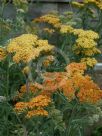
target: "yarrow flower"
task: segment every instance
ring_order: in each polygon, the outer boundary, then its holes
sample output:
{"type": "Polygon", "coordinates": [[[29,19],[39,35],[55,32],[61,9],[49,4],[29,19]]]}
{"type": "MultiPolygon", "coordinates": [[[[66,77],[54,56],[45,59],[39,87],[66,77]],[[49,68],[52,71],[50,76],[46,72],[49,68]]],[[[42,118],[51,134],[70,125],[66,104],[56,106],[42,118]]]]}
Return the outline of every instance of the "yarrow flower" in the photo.
{"type": "Polygon", "coordinates": [[[90,67],[94,67],[92,66],[96,65],[97,61],[95,58],[91,58],[87,57],[89,58],[82,58],[81,61],[83,63],[90,67]]]}
{"type": "Polygon", "coordinates": [[[95,4],[98,8],[102,10],[102,1],[100,0],[84,0],[84,3],[85,5],[90,4],[95,4]]]}
{"type": "Polygon", "coordinates": [[[32,60],[36,59],[42,52],[46,52],[44,53],[48,52],[53,51],[51,50],[55,47],[51,45],[49,45],[47,40],[43,40],[37,39],[39,38],[35,35],[29,34],[24,34],[11,40],[7,47],[7,50],[8,52],[13,54],[13,61],[15,61],[17,63],[22,62],[27,63],[32,60]]]}
{"type": "Polygon", "coordinates": [[[43,23],[41,22],[47,23],[51,25],[55,28],[59,28],[61,24],[60,19],[57,15],[52,14],[49,14],[42,16],[39,18],[34,19],[33,22],[38,22],[43,23]]]}
{"type": "Polygon", "coordinates": [[[100,0],[83,0],[83,3],[73,1],[72,4],[72,5],[77,7],[80,8],[84,8],[82,7],[86,6],[90,4],[93,4],[99,8],[101,11],[102,9],[102,1],[100,0]]]}
{"type": "Polygon", "coordinates": [[[95,54],[99,53],[98,49],[96,47],[97,44],[95,40],[99,38],[99,36],[96,32],[89,30],[75,29],[73,31],[74,35],[78,36],[78,37],[74,46],[74,51],[76,51],[74,52],[79,51],[79,55],[81,53],[87,56],[88,56],[88,51],[91,51],[89,50],[93,51],[93,48],[95,50],[96,49],[97,49],[96,53],[95,51],[92,53],[95,54]],[[86,53],[87,51],[87,55],[86,53]]]}
{"type": "Polygon", "coordinates": [[[73,33],[73,29],[75,29],[69,25],[61,25],[60,30],[61,33],[73,33]]]}
{"type": "Polygon", "coordinates": [[[96,54],[100,54],[101,52],[97,47],[96,48],[97,44],[96,40],[100,38],[99,37],[98,33],[94,32],[95,31],[90,30],[76,29],[71,26],[67,25],[61,25],[60,30],[61,33],[64,34],[68,34],[66,33],[70,34],[74,34],[72,35],[76,38],[75,43],[72,49],[75,54],[77,55],[81,55],[88,58],[90,57],[92,58],[89,58],[94,60],[95,59],[91,57],[95,55],[96,54]]]}
{"type": "Polygon", "coordinates": [[[74,6],[80,8],[84,7],[84,4],[77,2],[73,1],[72,4],[74,6]]]}

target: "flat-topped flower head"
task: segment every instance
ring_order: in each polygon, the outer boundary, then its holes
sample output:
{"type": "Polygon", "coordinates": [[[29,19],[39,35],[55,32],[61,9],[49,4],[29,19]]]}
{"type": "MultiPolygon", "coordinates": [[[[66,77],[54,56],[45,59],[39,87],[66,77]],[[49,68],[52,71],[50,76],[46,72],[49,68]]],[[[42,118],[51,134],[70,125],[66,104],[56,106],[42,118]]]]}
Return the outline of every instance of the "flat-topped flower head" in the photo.
{"type": "Polygon", "coordinates": [[[42,16],[33,20],[34,22],[38,22],[43,23],[41,22],[47,23],[51,25],[55,28],[59,28],[61,24],[60,19],[57,15],[52,14],[48,14],[43,16],[42,16]]]}
{"type": "Polygon", "coordinates": [[[45,95],[39,95],[35,97],[34,97],[27,102],[19,102],[15,104],[14,110],[19,114],[20,112],[20,114],[24,113],[27,115],[24,117],[29,118],[30,118],[34,116],[48,116],[48,111],[44,109],[45,107],[49,106],[49,105],[51,102],[51,98],[45,95]]]}
{"type": "Polygon", "coordinates": [[[74,62],[70,64],[66,67],[66,71],[71,75],[78,73],[83,74],[84,72],[87,68],[85,64],[81,63],[78,63],[74,62]]]}
{"type": "Polygon", "coordinates": [[[8,45],[7,50],[8,52],[13,54],[13,61],[17,63],[22,62],[26,63],[30,62],[30,61],[35,59],[40,56],[42,52],[46,52],[44,53],[48,52],[53,51],[51,50],[55,47],[51,45],[49,45],[47,40],[43,40],[37,39],[39,38],[35,35],[29,34],[24,34],[22,35],[17,37],[13,39],[11,39],[10,43],[8,45]]]}
{"type": "Polygon", "coordinates": [[[89,58],[82,58],[81,61],[83,63],[90,67],[92,67],[96,65],[97,61],[95,58],[91,58],[87,57],[89,58]]]}
{"type": "Polygon", "coordinates": [[[101,11],[102,9],[102,1],[100,0],[84,0],[84,4],[95,4],[101,11]]]}
{"type": "Polygon", "coordinates": [[[51,100],[48,96],[44,95],[40,95],[31,99],[28,105],[28,108],[33,109],[35,107],[45,107],[49,105],[50,102],[51,104],[51,100]]]}
{"type": "Polygon", "coordinates": [[[38,109],[38,110],[27,111],[29,112],[27,113],[26,118],[28,118],[28,119],[35,116],[48,116],[48,112],[46,110],[42,109],[38,109]]]}

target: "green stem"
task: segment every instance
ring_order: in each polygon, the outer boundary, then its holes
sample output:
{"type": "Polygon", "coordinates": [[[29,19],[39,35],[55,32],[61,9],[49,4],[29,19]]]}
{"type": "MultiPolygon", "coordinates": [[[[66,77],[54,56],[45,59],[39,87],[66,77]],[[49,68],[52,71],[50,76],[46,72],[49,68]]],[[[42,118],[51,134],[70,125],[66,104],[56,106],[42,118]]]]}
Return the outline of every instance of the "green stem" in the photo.
{"type": "Polygon", "coordinates": [[[6,86],[6,97],[8,100],[9,94],[9,59],[8,57],[8,63],[7,70],[7,74],[6,81],[7,79],[6,83],[7,81],[6,86]]]}
{"type": "Polygon", "coordinates": [[[29,81],[27,77],[26,79],[26,90],[28,94],[29,92],[29,81]]]}
{"type": "Polygon", "coordinates": [[[71,123],[73,119],[74,114],[75,116],[75,109],[77,105],[77,102],[73,107],[70,119],[69,118],[69,122],[66,129],[66,136],[70,136],[71,124],[71,123]]]}
{"type": "Polygon", "coordinates": [[[1,30],[0,33],[0,43],[2,43],[2,38],[3,32],[3,28],[2,24],[3,20],[3,15],[4,9],[6,5],[5,3],[1,3],[1,10],[0,19],[1,17],[0,30],[1,30]]]}

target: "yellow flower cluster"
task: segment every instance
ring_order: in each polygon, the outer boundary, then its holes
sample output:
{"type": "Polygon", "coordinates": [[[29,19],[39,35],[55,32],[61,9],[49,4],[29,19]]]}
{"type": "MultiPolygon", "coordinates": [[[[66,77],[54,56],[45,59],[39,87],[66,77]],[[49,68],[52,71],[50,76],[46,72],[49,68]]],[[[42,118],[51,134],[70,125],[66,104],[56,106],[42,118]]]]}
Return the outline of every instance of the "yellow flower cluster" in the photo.
{"type": "Polygon", "coordinates": [[[102,10],[102,0],[84,0],[84,4],[89,4],[90,3],[95,4],[98,8],[102,10]]]}
{"type": "Polygon", "coordinates": [[[42,16],[39,18],[37,18],[32,21],[37,22],[43,23],[41,22],[47,23],[51,25],[56,28],[59,28],[61,24],[60,22],[60,18],[56,15],[52,14],[49,14],[42,16]]]}
{"type": "Polygon", "coordinates": [[[33,98],[28,102],[20,102],[16,103],[14,110],[18,113],[26,112],[26,118],[30,118],[34,116],[39,116],[37,115],[42,116],[48,116],[48,112],[45,110],[43,109],[46,107],[51,103],[51,100],[48,96],[44,95],[39,95],[33,98]]]}
{"type": "Polygon", "coordinates": [[[94,67],[92,66],[96,65],[97,61],[95,58],[91,58],[87,57],[89,58],[82,58],[81,61],[83,63],[90,67],[94,67]]]}
{"type": "Polygon", "coordinates": [[[102,1],[100,0],[83,0],[83,3],[77,2],[73,1],[75,2],[72,2],[72,5],[78,7],[78,8],[82,8],[88,4],[95,4],[98,8],[102,10],[102,1]]]}
{"type": "Polygon", "coordinates": [[[73,29],[75,29],[69,25],[61,25],[60,30],[61,33],[73,33],[73,29]]]}
{"type": "Polygon", "coordinates": [[[84,6],[84,4],[82,3],[77,2],[73,1],[72,4],[74,6],[80,8],[84,6]]]}
{"type": "Polygon", "coordinates": [[[89,30],[76,29],[72,32],[77,36],[78,36],[77,41],[76,39],[76,43],[74,47],[74,51],[78,54],[82,53],[83,55],[88,56],[92,56],[92,55],[100,53],[100,49],[99,51],[96,47],[97,44],[95,40],[99,38],[99,36],[96,32],[89,30]],[[91,51],[91,55],[90,53],[91,51]]]}
{"type": "Polygon", "coordinates": [[[17,63],[22,62],[26,63],[32,60],[32,59],[36,59],[42,52],[47,52],[51,51],[54,47],[55,46],[49,45],[47,40],[43,40],[37,39],[39,38],[35,35],[29,34],[24,34],[11,40],[9,44],[8,45],[7,50],[8,52],[13,54],[13,61],[17,63]]]}
{"type": "Polygon", "coordinates": [[[76,54],[81,54],[87,56],[93,56],[94,54],[98,54],[102,52],[100,50],[96,48],[97,44],[96,40],[99,39],[99,35],[95,32],[91,30],[76,29],[71,26],[65,25],[61,25],[61,27],[60,32],[63,33],[71,33],[75,36],[77,37],[76,42],[73,48],[73,50],[75,53],[76,54]]]}
{"type": "Polygon", "coordinates": [[[4,58],[5,60],[5,58],[7,54],[4,48],[0,48],[0,60],[1,62],[4,58]]]}

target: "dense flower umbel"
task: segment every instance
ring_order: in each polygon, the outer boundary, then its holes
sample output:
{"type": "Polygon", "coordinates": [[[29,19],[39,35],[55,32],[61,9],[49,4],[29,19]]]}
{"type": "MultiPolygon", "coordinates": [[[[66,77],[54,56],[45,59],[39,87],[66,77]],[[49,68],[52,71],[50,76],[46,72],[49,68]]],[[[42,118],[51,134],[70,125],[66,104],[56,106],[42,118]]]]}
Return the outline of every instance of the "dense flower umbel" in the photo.
{"type": "Polygon", "coordinates": [[[36,110],[28,111],[27,116],[26,114],[26,118],[30,118],[36,116],[48,116],[48,112],[46,110],[42,109],[40,109],[36,110]]]}
{"type": "Polygon", "coordinates": [[[28,106],[29,109],[34,109],[32,108],[39,107],[40,108],[48,106],[51,101],[51,100],[48,96],[44,95],[39,95],[39,96],[32,98],[29,103],[28,106]]]}
{"type": "Polygon", "coordinates": [[[81,61],[83,63],[90,67],[93,67],[97,62],[98,61],[94,58],[88,58],[90,57],[86,58],[82,58],[81,61]]]}
{"type": "MultiPolygon", "coordinates": [[[[76,34],[78,37],[76,41],[76,43],[74,47],[75,52],[76,51],[80,51],[78,52],[81,53],[87,56],[88,56],[88,53],[87,55],[85,51],[87,51],[87,52],[91,50],[92,52],[92,49],[95,49],[97,44],[95,40],[99,38],[99,36],[96,32],[89,30],[76,29],[75,28],[73,32],[75,36],[76,34]]],[[[99,53],[99,50],[97,49],[98,52],[93,52],[93,54],[99,53]]]]}
{"type": "Polygon", "coordinates": [[[48,96],[44,95],[39,95],[33,98],[28,102],[20,102],[16,103],[15,107],[15,111],[18,113],[26,112],[26,114],[27,112],[26,117],[29,118],[33,116],[39,116],[37,115],[43,116],[47,116],[48,114],[49,113],[45,110],[43,109],[46,107],[51,103],[51,100],[48,96]]]}
{"type": "MultiPolygon", "coordinates": [[[[41,86],[42,86],[42,90],[41,94],[45,95],[50,96],[56,91],[62,91],[63,93],[68,99],[70,101],[76,98],[81,102],[87,103],[91,103],[93,104],[101,100],[102,98],[102,91],[93,81],[90,76],[86,75],[85,77],[84,72],[86,69],[86,65],[82,63],[72,63],[66,67],[66,72],[54,72],[46,73],[45,81],[44,82],[41,86]],[[90,96],[87,95],[91,94],[90,95],[90,96]],[[51,77],[52,74],[52,79],[51,77]],[[48,79],[47,77],[48,75],[48,79]]],[[[39,87],[41,85],[38,85],[38,89],[39,87]]]]}
{"type": "MultiPolygon", "coordinates": [[[[90,77],[86,75],[87,76],[82,75],[84,70],[85,70],[85,67],[83,66],[79,67],[79,64],[76,63],[76,67],[77,65],[76,69],[76,73],[72,70],[75,69],[75,67],[72,62],[71,67],[71,68],[68,72],[68,70],[67,68],[67,72],[73,73],[71,78],[70,78],[65,82],[67,83],[66,85],[66,89],[64,85],[63,88],[66,92],[66,90],[69,92],[67,89],[67,86],[69,89],[70,84],[74,84],[70,86],[72,86],[72,90],[71,93],[74,92],[75,92],[73,96],[72,94],[73,98],[78,97],[79,101],[82,102],[95,103],[99,101],[100,99],[101,101],[102,95],[102,90],[100,90],[98,86],[92,81],[90,77]],[[70,81],[69,85],[67,82],[70,81]],[[79,71],[83,71],[81,72],[79,74],[79,71]],[[82,97],[84,97],[84,98],[83,100],[82,97]],[[84,96],[83,95],[84,93],[84,96]]],[[[68,66],[70,67],[70,65],[68,66]]]]}
{"type": "Polygon", "coordinates": [[[51,45],[49,45],[47,40],[39,40],[37,36],[36,35],[28,34],[24,34],[11,40],[7,48],[7,50],[9,53],[13,53],[14,54],[13,56],[13,60],[17,63],[21,62],[21,61],[26,63],[32,60],[32,59],[36,59],[42,52],[47,52],[51,51],[54,47],[51,45]]]}
{"type": "Polygon", "coordinates": [[[98,8],[102,10],[102,1],[100,0],[84,0],[84,4],[95,4],[98,8]]]}
{"type": "Polygon", "coordinates": [[[81,89],[77,95],[78,99],[79,97],[80,102],[89,102],[94,104],[95,103],[101,98],[102,98],[102,90],[97,90],[93,89],[87,90],[81,89]]]}
{"type": "Polygon", "coordinates": [[[27,109],[27,105],[29,105],[25,102],[18,102],[17,104],[16,102],[15,108],[16,112],[20,113],[25,111],[27,109]]]}
{"type": "MultiPolygon", "coordinates": [[[[79,55],[79,58],[82,54],[83,57],[89,57],[87,58],[91,57],[90,59],[92,59],[92,58],[95,54],[100,54],[101,52],[97,47],[96,48],[97,44],[96,40],[99,39],[99,35],[95,32],[91,30],[76,29],[71,26],[65,25],[61,25],[60,33],[61,32],[63,34],[67,33],[72,34],[76,37],[76,39],[75,43],[73,47],[73,52],[78,55],[79,55]]],[[[93,59],[94,60],[94,57],[93,59]]]]}
{"type": "Polygon", "coordinates": [[[0,48],[0,61],[4,59],[6,57],[7,53],[4,48],[0,48]]]}
{"type": "Polygon", "coordinates": [[[60,21],[59,17],[56,15],[52,14],[48,14],[46,15],[45,15],[39,18],[34,19],[34,22],[39,22],[43,23],[41,22],[47,23],[51,25],[56,28],[59,28],[61,24],[60,21]]]}
{"type": "Polygon", "coordinates": [[[83,74],[84,72],[87,68],[85,64],[81,63],[78,63],[74,62],[70,64],[71,65],[66,66],[66,70],[69,75],[70,73],[70,76],[74,76],[72,75],[78,73],[83,74]]]}
{"type": "Polygon", "coordinates": [[[77,2],[73,1],[72,4],[74,6],[78,7],[79,8],[84,7],[84,4],[77,2]]]}
{"type": "Polygon", "coordinates": [[[73,29],[75,29],[69,25],[61,25],[60,30],[61,33],[73,33],[73,29]]]}
{"type": "Polygon", "coordinates": [[[99,35],[95,32],[90,30],[76,29],[72,28],[74,27],[62,25],[60,31],[62,33],[72,33],[76,36],[77,36],[76,42],[74,46],[74,47],[73,51],[74,50],[76,54],[80,54],[81,53],[87,56],[89,56],[90,53],[88,54],[89,51],[93,52],[91,53],[92,55],[95,54],[100,53],[100,49],[99,51],[96,47],[97,44],[95,40],[99,38],[99,35]]]}
{"type": "MultiPolygon", "coordinates": [[[[49,98],[54,92],[58,91],[62,91],[64,95],[68,98],[69,101],[73,101],[72,100],[77,98],[80,101],[78,102],[91,103],[93,104],[96,103],[102,99],[102,89],[101,91],[97,84],[94,83],[90,76],[86,75],[84,75],[85,69],[86,71],[86,67],[85,63],[76,63],[74,62],[70,64],[66,67],[66,72],[48,72],[44,74],[44,81],[42,84],[34,83],[34,86],[31,88],[29,89],[34,93],[39,90],[41,91],[38,93],[42,94],[32,99],[27,103],[30,103],[26,106],[30,109],[34,109],[32,108],[37,107],[41,108],[47,106],[51,101],[51,99],[49,98]],[[43,100],[43,104],[42,102],[43,100]]],[[[20,94],[18,95],[22,96],[22,94],[24,94],[26,90],[26,88],[24,85],[21,89],[20,94]]]]}
{"type": "Polygon", "coordinates": [[[73,5],[79,8],[84,8],[82,7],[86,6],[90,4],[93,4],[98,7],[98,8],[102,10],[102,1],[100,0],[83,0],[83,3],[77,2],[72,2],[73,5]]]}

